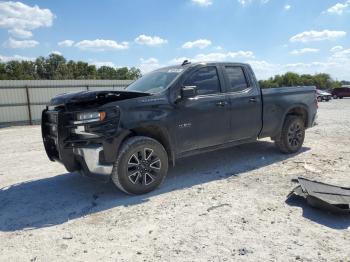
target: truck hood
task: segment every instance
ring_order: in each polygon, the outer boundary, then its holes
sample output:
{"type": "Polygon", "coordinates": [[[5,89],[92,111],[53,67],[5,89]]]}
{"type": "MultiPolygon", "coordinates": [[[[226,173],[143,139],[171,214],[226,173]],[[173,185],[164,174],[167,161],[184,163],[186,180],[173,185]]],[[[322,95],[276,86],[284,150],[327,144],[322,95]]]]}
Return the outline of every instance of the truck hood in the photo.
{"type": "Polygon", "coordinates": [[[48,106],[52,106],[56,107],[58,106],[83,105],[102,105],[111,102],[119,101],[129,99],[140,97],[149,96],[152,94],[139,92],[123,91],[80,91],[82,92],[66,93],[58,95],[51,99],[48,106]]]}

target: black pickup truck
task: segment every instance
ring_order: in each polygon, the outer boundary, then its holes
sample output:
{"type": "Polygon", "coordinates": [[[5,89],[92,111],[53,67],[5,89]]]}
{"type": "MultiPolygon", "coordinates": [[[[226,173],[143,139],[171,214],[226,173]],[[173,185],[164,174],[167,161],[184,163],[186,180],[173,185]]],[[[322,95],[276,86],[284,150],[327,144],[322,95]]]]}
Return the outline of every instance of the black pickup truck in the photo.
{"type": "Polygon", "coordinates": [[[186,61],[182,65],[163,68],[152,72],[139,79],[122,91],[90,91],[64,94],[54,97],[42,114],[42,137],[49,160],[61,162],[69,172],[75,171],[88,176],[99,176],[112,180],[119,189],[130,194],[141,194],[149,192],[159,186],[165,178],[170,164],[175,165],[176,159],[199,153],[250,142],[266,137],[271,137],[280,151],[284,153],[295,153],[302,147],[306,128],[313,126],[317,112],[316,87],[294,87],[267,89],[261,90],[250,65],[238,63],[190,63],[186,61]]]}

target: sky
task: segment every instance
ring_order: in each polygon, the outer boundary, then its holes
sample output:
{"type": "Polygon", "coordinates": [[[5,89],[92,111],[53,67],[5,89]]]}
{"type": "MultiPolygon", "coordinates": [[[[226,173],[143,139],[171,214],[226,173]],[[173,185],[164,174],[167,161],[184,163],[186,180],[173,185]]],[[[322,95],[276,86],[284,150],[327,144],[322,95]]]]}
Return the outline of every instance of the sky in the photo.
{"type": "Polygon", "coordinates": [[[221,61],[246,62],[251,64],[259,79],[265,79],[271,76],[289,71],[300,73],[329,73],[336,80],[350,80],[350,0],[162,0],[49,0],[15,2],[9,1],[0,1],[0,57],[1,61],[18,60],[32,60],[39,56],[46,56],[52,53],[61,54],[68,59],[85,61],[98,66],[107,65],[116,67],[131,66],[138,67],[145,73],[160,67],[181,63],[185,59],[195,62],[200,61],[221,61]]]}

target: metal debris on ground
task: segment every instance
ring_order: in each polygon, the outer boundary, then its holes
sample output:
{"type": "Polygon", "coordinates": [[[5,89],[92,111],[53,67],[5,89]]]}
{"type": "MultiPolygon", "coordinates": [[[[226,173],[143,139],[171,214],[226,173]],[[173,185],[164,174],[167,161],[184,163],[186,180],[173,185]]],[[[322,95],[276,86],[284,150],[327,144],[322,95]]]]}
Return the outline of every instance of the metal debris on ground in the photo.
{"type": "Polygon", "coordinates": [[[300,177],[296,180],[299,184],[288,196],[288,199],[295,195],[303,197],[306,199],[308,204],[313,207],[329,211],[335,213],[350,214],[350,188],[341,187],[323,183],[321,182],[309,180],[305,178],[300,177]]]}

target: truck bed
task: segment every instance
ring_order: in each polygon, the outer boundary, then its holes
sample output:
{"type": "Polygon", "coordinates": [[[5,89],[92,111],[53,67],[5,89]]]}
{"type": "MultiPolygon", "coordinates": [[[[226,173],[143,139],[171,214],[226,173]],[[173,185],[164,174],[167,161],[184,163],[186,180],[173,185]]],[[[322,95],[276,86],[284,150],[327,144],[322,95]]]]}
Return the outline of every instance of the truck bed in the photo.
{"type": "Polygon", "coordinates": [[[305,127],[311,127],[316,115],[317,107],[317,103],[315,99],[316,87],[312,86],[297,86],[295,87],[285,87],[265,89],[261,89],[262,99],[263,102],[262,105],[263,110],[262,111],[263,127],[261,131],[259,136],[260,138],[267,137],[273,137],[277,135],[283,124],[280,120],[285,119],[285,115],[289,112],[292,107],[294,108],[297,106],[302,112],[304,109],[306,116],[306,120],[305,127]]]}

